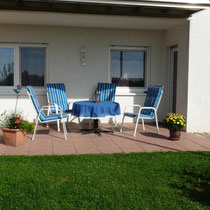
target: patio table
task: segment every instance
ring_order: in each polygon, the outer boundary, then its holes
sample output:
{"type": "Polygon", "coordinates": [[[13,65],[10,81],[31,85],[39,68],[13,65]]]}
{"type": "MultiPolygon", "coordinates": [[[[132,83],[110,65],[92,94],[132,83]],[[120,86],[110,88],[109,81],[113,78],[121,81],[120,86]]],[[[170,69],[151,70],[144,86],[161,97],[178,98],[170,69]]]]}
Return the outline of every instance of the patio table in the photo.
{"type": "MultiPolygon", "coordinates": [[[[93,119],[94,121],[94,126],[92,130],[91,131],[99,135],[101,135],[102,129],[101,131],[98,127],[98,119],[109,116],[113,118],[114,117],[121,114],[120,107],[119,103],[115,102],[106,101],[100,102],[95,103],[94,101],[77,101],[79,102],[74,102],[72,110],[72,115],[73,115],[79,118],[81,117],[84,118],[93,119]]],[[[90,131],[90,129],[84,129],[82,130],[90,131]]]]}

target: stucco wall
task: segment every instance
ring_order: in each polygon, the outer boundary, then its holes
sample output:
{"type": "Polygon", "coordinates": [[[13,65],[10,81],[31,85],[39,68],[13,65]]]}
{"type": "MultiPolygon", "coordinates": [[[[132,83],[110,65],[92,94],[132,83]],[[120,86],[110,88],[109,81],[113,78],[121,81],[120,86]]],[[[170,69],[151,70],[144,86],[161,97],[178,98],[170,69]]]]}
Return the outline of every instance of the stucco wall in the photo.
{"type": "MultiPolygon", "coordinates": [[[[185,22],[187,23],[181,24],[181,25],[171,29],[166,32],[166,44],[167,56],[166,54],[167,59],[166,60],[168,72],[169,73],[170,66],[168,61],[170,60],[169,54],[169,50],[170,46],[178,45],[178,63],[177,82],[176,111],[177,113],[182,114],[187,117],[187,103],[188,75],[188,65],[189,45],[189,22],[185,22]]],[[[169,108],[169,104],[168,103],[168,108],[169,108]]],[[[167,101],[169,102],[169,98],[167,101]]],[[[170,111],[169,109],[167,110],[170,111]]]]}
{"type": "MultiPolygon", "coordinates": [[[[0,25],[0,42],[15,42],[19,43],[23,42],[28,43],[48,43],[48,82],[61,82],[65,83],[69,100],[72,101],[87,99],[91,99],[95,88],[98,82],[107,82],[110,78],[110,55],[109,53],[110,45],[146,46],[150,46],[150,84],[165,85],[165,92],[158,112],[159,120],[163,119],[167,111],[167,70],[165,67],[164,59],[165,45],[164,46],[165,35],[164,31],[123,30],[87,28],[55,27],[49,26],[37,26],[15,25],[0,25]],[[82,68],[80,61],[80,49],[84,46],[87,51],[87,60],[86,65],[82,68]]],[[[120,102],[122,112],[124,109],[125,104],[143,104],[145,97],[142,90],[136,95],[121,92],[116,97],[116,101],[120,102]]],[[[21,95],[19,100],[18,107],[23,110],[28,119],[33,120],[35,116],[35,112],[26,95],[21,95]]],[[[0,94],[0,112],[6,109],[9,110],[14,109],[15,103],[15,95],[7,94],[0,94]]],[[[40,95],[39,98],[42,104],[46,104],[46,95],[40,95]]],[[[118,117],[118,121],[121,121],[121,117],[118,117]]]]}
{"type": "Polygon", "coordinates": [[[190,131],[205,132],[203,131],[209,132],[210,130],[210,79],[210,23],[209,25],[210,17],[210,10],[205,10],[194,15],[192,20],[190,22],[190,43],[189,58],[190,56],[189,63],[189,73],[188,96],[188,119],[189,125],[188,130],[190,131]]]}

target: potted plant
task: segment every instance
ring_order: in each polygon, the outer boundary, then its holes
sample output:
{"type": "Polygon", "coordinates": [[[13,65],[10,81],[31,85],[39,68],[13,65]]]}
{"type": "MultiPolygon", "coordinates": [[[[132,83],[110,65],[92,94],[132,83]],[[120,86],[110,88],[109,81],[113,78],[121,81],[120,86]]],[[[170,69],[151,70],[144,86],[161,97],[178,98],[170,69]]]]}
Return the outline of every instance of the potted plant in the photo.
{"type": "Polygon", "coordinates": [[[164,121],[164,123],[165,127],[169,129],[170,133],[170,137],[168,137],[172,140],[178,140],[180,139],[181,131],[185,127],[186,123],[185,117],[182,115],[181,115],[174,113],[168,113],[164,121]]]}
{"type": "Polygon", "coordinates": [[[0,115],[0,126],[2,129],[4,140],[5,140],[5,144],[11,146],[19,146],[24,144],[26,139],[26,134],[29,133],[33,133],[34,129],[34,124],[29,122],[29,121],[23,119],[22,116],[16,113],[12,113],[8,114],[5,112],[4,113],[0,115]]]}

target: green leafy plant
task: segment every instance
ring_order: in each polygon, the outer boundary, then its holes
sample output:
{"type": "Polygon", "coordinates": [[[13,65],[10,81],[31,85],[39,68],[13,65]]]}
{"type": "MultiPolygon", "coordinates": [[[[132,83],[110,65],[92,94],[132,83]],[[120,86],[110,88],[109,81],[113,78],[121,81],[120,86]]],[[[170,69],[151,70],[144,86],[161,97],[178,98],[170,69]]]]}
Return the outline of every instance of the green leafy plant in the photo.
{"type": "Polygon", "coordinates": [[[25,132],[29,134],[29,133],[33,133],[34,129],[34,124],[29,122],[29,121],[23,119],[21,115],[16,113],[10,113],[8,114],[5,112],[0,115],[0,126],[1,128],[18,129],[24,130],[25,132]]]}
{"type": "Polygon", "coordinates": [[[170,131],[174,131],[175,132],[183,130],[183,129],[186,125],[186,121],[184,116],[182,115],[181,115],[174,113],[168,113],[165,119],[164,120],[164,126],[170,130],[170,131]]]}

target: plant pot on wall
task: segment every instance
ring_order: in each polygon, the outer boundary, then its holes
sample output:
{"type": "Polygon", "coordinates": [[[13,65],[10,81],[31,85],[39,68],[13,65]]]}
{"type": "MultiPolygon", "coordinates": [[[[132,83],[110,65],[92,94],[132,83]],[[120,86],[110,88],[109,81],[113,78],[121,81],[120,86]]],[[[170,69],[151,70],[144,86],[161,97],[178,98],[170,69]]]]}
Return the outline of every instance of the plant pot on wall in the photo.
{"type": "Polygon", "coordinates": [[[20,146],[24,144],[25,144],[26,140],[26,132],[20,129],[14,129],[2,128],[3,135],[4,139],[6,145],[11,146],[16,146],[14,147],[20,146]]]}
{"type": "Polygon", "coordinates": [[[169,139],[174,140],[179,140],[181,135],[181,131],[173,131],[169,130],[170,135],[169,139]]]}

